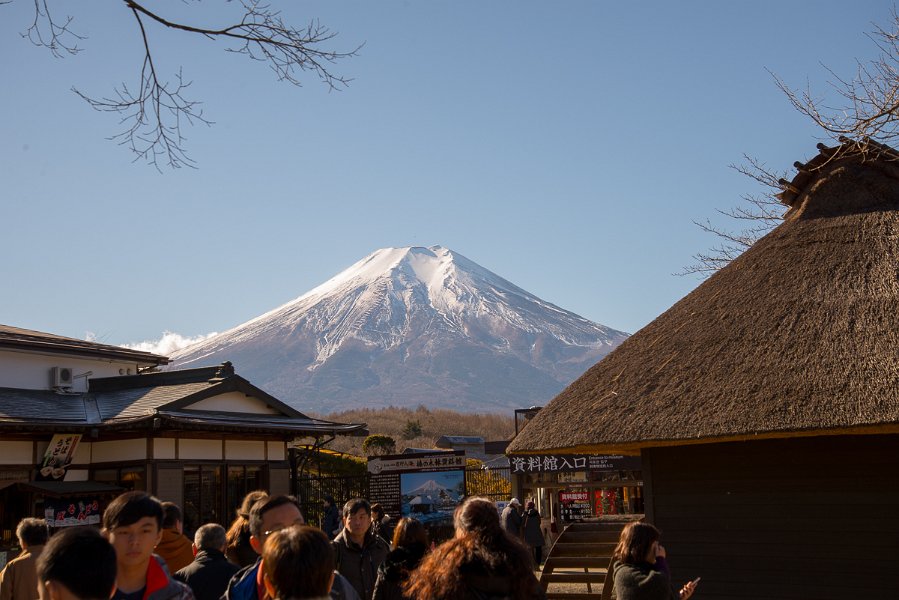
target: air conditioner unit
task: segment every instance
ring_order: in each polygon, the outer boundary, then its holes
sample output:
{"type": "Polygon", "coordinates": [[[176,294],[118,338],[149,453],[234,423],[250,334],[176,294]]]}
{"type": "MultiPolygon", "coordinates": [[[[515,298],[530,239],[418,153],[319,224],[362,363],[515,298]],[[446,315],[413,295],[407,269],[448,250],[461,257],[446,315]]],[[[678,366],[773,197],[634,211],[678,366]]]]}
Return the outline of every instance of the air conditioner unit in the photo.
{"type": "Polygon", "coordinates": [[[51,388],[68,388],[74,386],[74,373],[72,368],[66,367],[54,367],[50,369],[51,388]]]}

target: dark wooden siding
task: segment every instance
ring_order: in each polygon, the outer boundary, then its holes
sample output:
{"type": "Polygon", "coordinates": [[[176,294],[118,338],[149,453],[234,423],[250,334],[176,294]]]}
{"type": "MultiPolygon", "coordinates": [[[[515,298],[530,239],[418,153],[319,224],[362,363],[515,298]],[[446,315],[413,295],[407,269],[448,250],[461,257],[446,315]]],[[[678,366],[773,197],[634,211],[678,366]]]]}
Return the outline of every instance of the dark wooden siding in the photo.
{"type": "Polygon", "coordinates": [[[158,465],[156,472],[156,478],[155,495],[162,500],[173,502],[183,508],[183,465],[179,464],[170,465],[158,465]]]}
{"type": "Polygon", "coordinates": [[[269,470],[269,491],[271,495],[290,494],[289,468],[283,468],[271,466],[269,470]]]}
{"type": "Polygon", "coordinates": [[[830,436],[649,449],[644,451],[644,470],[651,467],[652,519],[662,531],[662,543],[668,551],[675,586],[701,575],[696,600],[741,598],[762,599],[899,599],[899,575],[895,567],[899,554],[899,435],[883,436],[830,436]]]}

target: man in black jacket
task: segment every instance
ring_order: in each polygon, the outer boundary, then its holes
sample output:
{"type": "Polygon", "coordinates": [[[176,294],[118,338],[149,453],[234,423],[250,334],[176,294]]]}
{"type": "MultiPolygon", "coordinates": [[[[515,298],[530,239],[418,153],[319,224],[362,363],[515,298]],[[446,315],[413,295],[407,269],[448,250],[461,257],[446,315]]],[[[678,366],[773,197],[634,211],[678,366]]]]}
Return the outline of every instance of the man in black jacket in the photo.
{"type": "Polygon", "coordinates": [[[337,572],[348,580],[362,600],[372,600],[378,568],[385,559],[390,549],[386,541],[371,531],[371,507],[367,500],[356,498],[347,502],[343,508],[344,528],[331,543],[334,549],[337,565],[337,572]]]}
{"type": "Polygon", "coordinates": [[[193,547],[195,555],[194,561],[174,574],[173,578],[184,583],[191,587],[197,600],[218,600],[226,590],[228,583],[239,567],[228,561],[224,554],[226,543],[226,530],[218,524],[208,524],[200,527],[195,533],[193,547]]]}

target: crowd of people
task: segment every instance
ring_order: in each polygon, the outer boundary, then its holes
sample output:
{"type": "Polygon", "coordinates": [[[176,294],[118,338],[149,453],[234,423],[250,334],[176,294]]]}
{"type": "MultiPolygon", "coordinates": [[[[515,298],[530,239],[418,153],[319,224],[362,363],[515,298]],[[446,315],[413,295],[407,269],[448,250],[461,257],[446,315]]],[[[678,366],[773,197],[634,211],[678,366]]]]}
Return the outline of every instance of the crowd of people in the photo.
{"type": "MultiPolygon", "coordinates": [[[[308,525],[295,498],[256,490],[245,497],[229,530],[213,522],[197,528],[192,541],[184,535],[182,510],[175,504],[161,501],[139,490],[117,496],[103,512],[101,528],[86,526],[65,528],[51,536],[45,520],[24,518],[15,531],[23,551],[0,572],[0,600],[464,600],[546,599],[534,571],[542,559],[543,538],[539,514],[531,501],[523,508],[514,497],[500,515],[490,499],[469,496],[454,512],[454,537],[437,546],[430,540],[426,526],[414,518],[404,517],[393,525],[380,506],[359,498],[349,499],[340,511],[331,496],[325,498],[321,528],[308,525]]],[[[677,592],[671,587],[664,548],[659,545],[659,532],[652,525],[636,522],[624,528],[610,570],[615,600],[688,600],[697,585],[692,581],[677,592]]]]}

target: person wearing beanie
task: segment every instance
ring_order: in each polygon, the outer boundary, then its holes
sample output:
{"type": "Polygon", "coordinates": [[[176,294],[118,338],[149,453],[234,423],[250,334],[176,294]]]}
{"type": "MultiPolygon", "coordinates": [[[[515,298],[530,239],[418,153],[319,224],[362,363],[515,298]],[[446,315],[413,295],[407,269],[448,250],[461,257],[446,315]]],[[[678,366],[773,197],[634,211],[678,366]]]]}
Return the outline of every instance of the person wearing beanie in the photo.
{"type": "Polygon", "coordinates": [[[501,516],[501,523],[505,531],[512,537],[516,539],[521,539],[522,532],[523,518],[521,512],[521,505],[518,499],[513,497],[508,504],[503,510],[501,516]]]}

